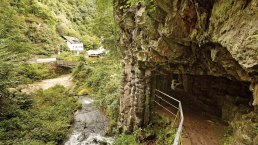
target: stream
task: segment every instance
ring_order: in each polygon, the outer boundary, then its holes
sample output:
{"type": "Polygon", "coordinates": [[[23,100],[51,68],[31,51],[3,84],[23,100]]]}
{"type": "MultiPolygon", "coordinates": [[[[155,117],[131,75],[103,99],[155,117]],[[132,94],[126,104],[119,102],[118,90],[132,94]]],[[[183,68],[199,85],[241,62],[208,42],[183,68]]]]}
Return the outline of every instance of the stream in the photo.
{"type": "Polygon", "coordinates": [[[105,131],[107,127],[108,123],[105,115],[94,107],[93,100],[86,96],[82,96],[78,98],[79,100],[82,104],[82,109],[77,111],[75,114],[75,122],[73,126],[73,131],[69,138],[64,144],[65,145],[110,145],[115,140],[111,137],[105,137],[105,131]]]}
{"type": "MultiPolygon", "coordinates": [[[[67,145],[109,145],[113,143],[114,139],[111,137],[105,137],[105,132],[108,125],[108,121],[105,115],[100,111],[96,108],[94,107],[93,100],[86,96],[79,96],[78,99],[82,105],[81,109],[76,111],[74,115],[74,123],[72,127],[72,132],[69,136],[69,138],[62,144],[67,145]]],[[[22,88],[22,92],[27,93],[31,93],[37,90],[41,89],[45,90],[56,85],[61,85],[67,88],[69,88],[73,86],[72,77],[71,75],[65,75],[57,78],[56,78],[45,80],[28,85],[23,89],[22,88]]]]}

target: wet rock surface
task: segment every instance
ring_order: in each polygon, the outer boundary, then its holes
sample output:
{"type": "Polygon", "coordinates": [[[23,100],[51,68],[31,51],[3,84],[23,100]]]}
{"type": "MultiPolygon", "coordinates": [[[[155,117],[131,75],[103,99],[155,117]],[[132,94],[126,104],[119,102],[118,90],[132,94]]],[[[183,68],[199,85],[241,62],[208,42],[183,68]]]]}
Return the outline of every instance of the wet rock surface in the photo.
{"type": "Polygon", "coordinates": [[[82,109],[77,111],[75,114],[75,122],[73,127],[73,131],[69,138],[64,144],[65,145],[107,145],[112,144],[114,138],[110,137],[105,137],[105,131],[108,124],[107,125],[107,120],[105,116],[100,111],[95,108],[93,104],[93,100],[88,97],[79,97],[79,99],[82,104],[82,109]]]}

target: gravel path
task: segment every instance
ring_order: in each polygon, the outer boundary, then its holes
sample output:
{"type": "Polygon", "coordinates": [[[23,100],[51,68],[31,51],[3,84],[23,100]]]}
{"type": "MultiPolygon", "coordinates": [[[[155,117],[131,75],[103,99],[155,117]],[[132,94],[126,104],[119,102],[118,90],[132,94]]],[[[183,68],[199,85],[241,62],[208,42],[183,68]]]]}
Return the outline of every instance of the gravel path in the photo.
{"type": "Polygon", "coordinates": [[[71,75],[66,75],[56,78],[52,79],[44,80],[40,82],[35,82],[37,83],[30,84],[26,87],[23,90],[22,88],[22,92],[26,93],[30,93],[40,89],[44,89],[43,90],[53,87],[57,85],[63,85],[65,87],[71,87],[73,84],[71,75]]]}

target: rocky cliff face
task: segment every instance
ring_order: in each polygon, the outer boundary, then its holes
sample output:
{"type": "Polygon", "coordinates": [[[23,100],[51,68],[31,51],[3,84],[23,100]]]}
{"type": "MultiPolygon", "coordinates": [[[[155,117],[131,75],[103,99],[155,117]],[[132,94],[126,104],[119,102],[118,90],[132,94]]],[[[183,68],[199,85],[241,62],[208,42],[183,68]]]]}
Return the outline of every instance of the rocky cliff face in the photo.
{"type": "Polygon", "coordinates": [[[157,0],[154,2],[142,2],[135,6],[128,6],[125,0],[119,0],[115,2],[115,13],[116,19],[122,31],[122,36],[120,40],[120,46],[124,54],[124,62],[123,83],[121,88],[120,109],[120,125],[126,130],[131,131],[148,123],[149,119],[149,113],[153,91],[153,77],[159,75],[166,74],[191,75],[221,77],[236,81],[243,82],[250,84],[250,89],[253,93],[252,98],[252,105],[257,107],[258,103],[258,5],[258,1],[254,0],[157,0]]]}

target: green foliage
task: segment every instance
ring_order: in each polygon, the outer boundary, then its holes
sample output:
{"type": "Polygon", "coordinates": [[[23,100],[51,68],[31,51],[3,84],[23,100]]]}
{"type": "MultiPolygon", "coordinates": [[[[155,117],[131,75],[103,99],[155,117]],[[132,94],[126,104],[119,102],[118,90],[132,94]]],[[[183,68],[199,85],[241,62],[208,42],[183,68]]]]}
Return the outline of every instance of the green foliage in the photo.
{"type": "Polygon", "coordinates": [[[102,39],[101,41],[105,48],[106,48],[112,51],[117,51],[115,45],[114,45],[117,39],[118,41],[119,35],[118,30],[115,24],[113,14],[113,1],[111,0],[104,0],[106,1],[100,0],[95,0],[96,8],[96,16],[98,16],[94,18],[92,24],[92,32],[102,39]]]}
{"type": "MultiPolygon", "coordinates": [[[[51,66],[44,64],[26,64],[25,62],[36,55],[42,55],[49,56],[60,50],[64,50],[66,45],[60,35],[69,35],[77,37],[84,42],[87,49],[97,48],[102,41],[106,48],[113,48],[116,37],[117,39],[115,25],[113,19],[112,4],[111,0],[104,1],[80,0],[50,0],[0,0],[0,100],[0,144],[56,144],[63,140],[68,130],[73,112],[77,105],[72,97],[69,97],[66,91],[58,87],[45,91],[39,91],[33,95],[17,94],[10,94],[7,90],[20,84],[53,77],[57,76],[54,70],[51,66]]],[[[111,69],[111,72],[102,73],[97,76],[101,78],[93,78],[89,81],[82,72],[87,69],[82,62],[82,71],[78,73],[78,78],[87,82],[77,88],[80,94],[87,94],[91,89],[82,88],[85,86],[94,88],[94,95],[97,99],[97,102],[112,114],[112,110],[117,110],[118,97],[116,95],[119,81],[111,76],[114,71],[119,72],[118,66],[111,67],[111,64],[105,64],[105,69],[111,69]],[[101,84],[101,91],[96,90],[97,84],[101,84]],[[105,96],[103,99],[99,96],[105,96]]],[[[62,57],[69,60],[82,60],[85,58],[79,57],[70,57],[65,54],[62,57]]],[[[94,69],[90,68],[92,72],[97,73],[100,68],[94,69]]],[[[95,74],[86,74],[88,78],[95,74]]],[[[92,62],[91,64],[96,65],[92,62]]]]}
{"type": "Polygon", "coordinates": [[[16,83],[12,81],[11,78],[13,69],[11,64],[9,63],[4,63],[0,61],[0,98],[1,98],[8,95],[8,90],[7,92],[8,86],[9,88],[12,84],[16,83]]]}
{"type": "Polygon", "coordinates": [[[138,5],[139,4],[143,4],[148,7],[146,8],[149,9],[149,11],[151,11],[155,10],[156,6],[155,8],[155,1],[153,0],[127,0],[125,4],[119,8],[122,9],[127,8],[133,6],[134,7],[138,5]]]}
{"type": "Polygon", "coordinates": [[[60,39],[52,27],[54,23],[53,17],[49,11],[46,7],[40,5],[37,1],[27,0],[1,0],[0,3],[0,68],[0,82],[1,80],[0,89],[0,94],[2,98],[8,96],[8,92],[6,88],[19,84],[26,82],[29,80],[35,78],[26,78],[29,73],[35,74],[36,75],[40,73],[44,76],[45,71],[41,73],[42,72],[33,72],[35,67],[28,66],[20,63],[27,60],[31,57],[37,54],[48,54],[50,48],[54,47],[53,43],[57,43],[60,39]]]}
{"type": "Polygon", "coordinates": [[[94,49],[100,46],[101,42],[99,41],[101,41],[99,37],[95,36],[92,36],[87,35],[83,36],[81,41],[83,42],[84,46],[84,47],[86,50],[93,49],[94,49]]]}
{"type": "Polygon", "coordinates": [[[57,58],[57,59],[71,61],[84,61],[85,59],[85,54],[82,54],[78,56],[76,55],[71,52],[67,51],[63,51],[57,58]]]}
{"type": "Polygon", "coordinates": [[[69,1],[71,0],[62,0],[62,3],[58,0],[0,0],[0,68],[0,72],[3,77],[0,78],[0,96],[6,96],[8,92],[4,89],[17,83],[18,80],[20,84],[31,79],[36,80],[49,77],[44,75],[47,75],[51,73],[49,69],[40,71],[38,66],[30,65],[23,65],[23,63],[36,55],[45,55],[49,56],[61,50],[66,49],[66,44],[60,35],[69,35],[77,37],[85,43],[86,49],[98,48],[102,40],[106,48],[114,48],[114,44],[116,37],[115,25],[113,18],[112,1],[110,0],[105,1],[79,0],[69,1]],[[13,73],[14,70],[20,73],[13,73]]]}
{"type": "Polygon", "coordinates": [[[84,93],[90,93],[89,95],[93,97],[97,106],[103,109],[107,114],[110,120],[110,124],[112,129],[115,129],[118,116],[118,109],[119,97],[118,97],[120,85],[121,68],[119,62],[118,64],[119,61],[111,59],[112,58],[89,58],[86,60],[87,64],[86,66],[83,62],[75,69],[73,73],[75,82],[76,82],[76,86],[75,91],[80,95],[84,93]]]}
{"type": "Polygon", "coordinates": [[[135,135],[131,135],[121,134],[121,136],[120,134],[116,140],[115,139],[114,145],[139,145],[139,143],[137,143],[136,138],[136,136],[135,135]]]}
{"type": "Polygon", "coordinates": [[[231,145],[233,140],[232,132],[233,134],[232,129],[233,128],[229,128],[227,132],[224,136],[224,143],[222,144],[227,145],[231,145]]]}
{"type": "Polygon", "coordinates": [[[127,3],[129,5],[134,6],[138,4],[139,2],[143,2],[145,0],[128,0],[127,3]]]}
{"type": "Polygon", "coordinates": [[[56,27],[59,34],[62,35],[69,35],[77,37],[83,42],[86,49],[93,49],[99,47],[102,40],[105,47],[110,49],[114,48],[114,43],[116,38],[116,31],[115,24],[113,16],[113,7],[112,0],[93,0],[95,1],[89,0],[76,0],[72,1],[68,0],[64,0],[61,2],[57,0],[53,0],[49,1],[45,0],[41,2],[41,3],[51,8],[54,12],[58,21],[58,23],[56,27]]]}
{"type": "Polygon", "coordinates": [[[40,80],[53,78],[58,76],[57,75],[55,72],[55,66],[54,66],[50,64],[24,64],[19,66],[21,70],[17,71],[17,73],[18,76],[23,76],[24,79],[26,79],[28,80],[24,82],[26,82],[36,81],[40,80]]]}
{"type": "Polygon", "coordinates": [[[79,104],[75,98],[71,97],[66,89],[62,86],[57,86],[44,91],[40,90],[31,95],[21,94],[16,94],[15,97],[2,100],[1,106],[0,123],[0,144],[57,144],[64,140],[69,132],[70,123],[72,122],[73,118],[73,113],[79,108],[79,104]]]}
{"type": "Polygon", "coordinates": [[[137,130],[131,135],[122,134],[117,136],[114,144],[117,145],[121,144],[124,145],[133,145],[144,144],[148,141],[147,137],[148,138],[152,140],[155,140],[155,144],[160,145],[168,145],[173,144],[176,132],[176,128],[172,126],[172,121],[168,118],[164,116],[157,114],[152,114],[152,119],[150,124],[146,128],[137,130]]]}
{"type": "Polygon", "coordinates": [[[55,23],[54,14],[45,6],[41,4],[35,0],[26,0],[22,1],[18,0],[2,0],[0,3],[0,12],[1,10],[0,18],[0,40],[1,44],[0,50],[6,52],[4,59],[13,61],[16,60],[20,61],[21,60],[25,60],[32,56],[36,54],[45,54],[53,51],[56,46],[64,42],[57,34],[55,30],[55,23]]]}

